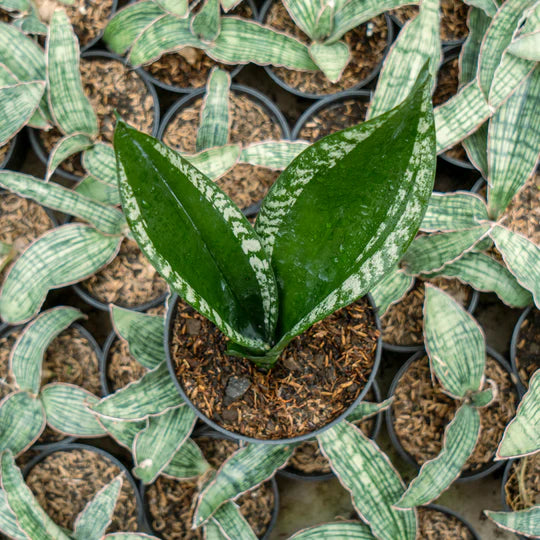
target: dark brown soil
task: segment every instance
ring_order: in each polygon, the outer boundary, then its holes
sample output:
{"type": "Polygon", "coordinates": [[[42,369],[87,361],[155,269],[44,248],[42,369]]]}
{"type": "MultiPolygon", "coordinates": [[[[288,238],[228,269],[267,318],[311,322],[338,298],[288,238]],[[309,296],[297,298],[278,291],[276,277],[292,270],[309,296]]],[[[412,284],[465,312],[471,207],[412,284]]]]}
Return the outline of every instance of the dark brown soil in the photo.
{"type": "Polygon", "coordinates": [[[530,379],[535,372],[540,368],[540,311],[533,307],[521,325],[517,338],[516,347],[516,365],[521,382],[527,387],[530,379]]]}
{"type": "Polygon", "coordinates": [[[11,142],[12,141],[9,141],[5,144],[0,146],[0,165],[3,164],[4,161],[7,155],[10,148],[11,142]]]}
{"type": "Polygon", "coordinates": [[[424,540],[440,540],[444,539],[459,540],[475,540],[470,530],[465,524],[455,517],[433,509],[421,507],[418,510],[418,521],[417,538],[424,540]]]}
{"type": "Polygon", "coordinates": [[[112,303],[119,306],[131,308],[148,302],[155,299],[165,293],[167,289],[167,285],[154,268],[147,260],[133,240],[126,238],[122,243],[118,254],[109,265],[81,283],[82,287],[92,296],[105,304],[112,303]]]}
{"type": "MultiPolygon", "coordinates": [[[[278,67],[272,68],[278,77],[291,87],[303,92],[322,95],[335,93],[352,88],[366,79],[383,61],[387,49],[388,29],[385,17],[380,15],[348,32],[341,39],[346,42],[351,52],[351,60],[344,70],[340,80],[332,84],[321,71],[300,72],[278,67]]],[[[267,13],[265,23],[298,39],[307,44],[311,41],[296,25],[281,2],[275,1],[267,13]]]]}
{"type": "MultiPolygon", "coordinates": [[[[148,488],[146,497],[151,517],[151,525],[155,532],[159,534],[166,540],[203,540],[202,529],[192,530],[191,526],[193,517],[194,506],[199,489],[206,477],[202,477],[197,480],[189,480],[179,481],[163,477],[159,477],[156,482],[148,488]]],[[[274,496],[271,484],[268,482],[243,495],[236,501],[242,514],[246,519],[258,537],[262,537],[266,531],[271,520],[274,503],[274,496]]],[[[199,436],[196,441],[208,462],[216,469],[238,448],[238,443],[232,441],[199,436]]]]}
{"type": "Polygon", "coordinates": [[[17,390],[18,389],[13,378],[9,373],[9,361],[11,350],[20,335],[21,331],[14,331],[0,338],[0,402],[9,394],[17,390]]]}
{"type": "MultiPolygon", "coordinates": [[[[231,92],[229,106],[230,121],[229,142],[243,145],[270,140],[278,140],[282,138],[282,132],[280,127],[266,109],[244,94],[231,92]]],[[[266,194],[279,175],[279,172],[247,164],[238,164],[230,171],[216,181],[220,188],[227,193],[240,208],[245,208],[261,200],[266,194]]],[[[202,105],[202,99],[197,99],[187,107],[179,111],[169,122],[163,136],[164,143],[178,150],[191,153],[195,152],[195,144],[200,121],[200,113],[202,105]]]]}
{"type": "MultiPolygon", "coordinates": [[[[81,63],[81,75],[85,94],[89,99],[98,118],[99,133],[98,140],[105,142],[112,142],[116,121],[114,113],[116,109],[125,121],[138,129],[147,133],[151,132],[154,119],[154,102],[143,80],[138,76],[136,72],[127,68],[120,62],[115,60],[98,58],[86,59],[82,58],[81,63]]],[[[48,155],[62,135],[58,130],[54,129],[49,131],[39,131],[39,138],[48,155]]],[[[62,169],[78,176],[84,176],[84,170],[80,162],[80,153],[64,161],[61,165],[62,169]]]]}
{"type": "Polygon", "coordinates": [[[517,511],[524,510],[536,505],[540,504],[540,452],[533,455],[518,459],[512,464],[508,478],[504,487],[506,496],[506,501],[512,511],[517,511]]]}
{"type": "Polygon", "coordinates": [[[298,133],[298,139],[306,140],[310,142],[314,142],[323,137],[336,132],[358,124],[365,120],[368,103],[357,99],[348,98],[342,101],[334,103],[316,113],[307,121],[298,133]]]}
{"type": "MultiPolygon", "coordinates": [[[[412,363],[397,384],[392,409],[394,430],[404,450],[414,458],[420,465],[437,456],[441,450],[444,431],[452,419],[460,403],[443,393],[440,384],[432,382],[428,358],[425,356],[412,363]]],[[[513,417],[517,406],[517,398],[510,374],[494,359],[486,357],[486,378],[495,381],[499,393],[492,405],[480,409],[481,433],[473,453],[462,470],[472,473],[478,472],[491,462],[506,426],[513,417]]]]}
{"type": "Polygon", "coordinates": [[[338,311],[312,327],[288,345],[273,369],[265,373],[257,369],[254,363],[244,358],[228,357],[225,352],[227,344],[225,336],[210,322],[184,303],[180,303],[174,324],[171,352],[178,378],[194,405],[208,417],[227,430],[260,439],[283,439],[310,433],[326,425],[346,410],[358,396],[365,385],[373,367],[378,335],[373,312],[366,299],[362,299],[351,305],[338,311]],[[242,395],[233,400],[229,383],[247,387],[242,395]]]}
{"type": "MultiPolygon", "coordinates": [[[[26,478],[26,482],[47,514],[59,525],[72,531],[76,517],[98,491],[120,474],[121,470],[107,458],[95,452],[84,449],[74,449],[69,451],[61,451],[53,453],[34,466],[26,478]]],[[[135,494],[132,486],[125,477],[113,516],[112,522],[106,532],[129,531],[137,531],[137,510],[135,494]]]]}
{"type": "MultiPolygon", "coordinates": [[[[424,290],[424,282],[423,278],[417,278],[413,288],[397,303],[390,306],[381,318],[383,342],[395,345],[410,346],[421,345],[423,341],[423,307],[425,295],[424,290]]],[[[438,278],[426,280],[449,294],[461,305],[465,307],[469,304],[472,294],[472,289],[468,286],[461,283],[456,279],[438,278]]]]}
{"type": "Polygon", "coordinates": [[[147,371],[141,364],[137,362],[133,356],[129,352],[128,344],[124,340],[117,339],[114,342],[109,351],[107,370],[107,379],[110,381],[111,391],[112,392],[124,387],[128,384],[141,378],[147,371]]]}

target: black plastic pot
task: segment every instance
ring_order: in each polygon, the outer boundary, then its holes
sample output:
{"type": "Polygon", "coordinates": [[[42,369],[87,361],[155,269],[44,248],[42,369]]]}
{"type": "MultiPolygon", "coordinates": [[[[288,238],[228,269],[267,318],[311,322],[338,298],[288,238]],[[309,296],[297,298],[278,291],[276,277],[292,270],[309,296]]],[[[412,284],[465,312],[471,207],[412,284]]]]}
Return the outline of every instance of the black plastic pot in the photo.
{"type": "MultiPolygon", "coordinates": [[[[378,371],[381,359],[381,337],[378,338],[374,361],[372,371],[365,386],[353,403],[340,415],[325,426],[314,431],[303,435],[291,438],[267,440],[268,439],[257,439],[232,432],[222,427],[210,419],[193,404],[186,394],[180,382],[176,376],[174,362],[170,352],[170,342],[173,332],[173,327],[179,300],[179,296],[174,294],[169,303],[165,324],[164,347],[165,345],[167,365],[172,379],[180,395],[183,399],[201,420],[213,429],[221,434],[236,440],[249,443],[270,444],[284,444],[295,443],[311,439],[335,425],[348,416],[359,404],[363,399],[373,384],[378,371]]],[[[372,297],[368,293],[367,297],[373,309],[376,326],[380,333],[380,323],[372,297]]]]}
{"type": "MultiPolygon", "coordinates": [[[[507,512],[511,512],[513,510],[509,506],[506,499],[505,490],[505,486],[508,480],[508,479],[512,465],[520,459],[519,458],[515,459],[507,460],[504,470],[501,486],[501,500],[503,508],[503,511],[507,512]]],[[[514,533],[517,538],[521,540],[529,540],[529,538],[519,534],[514,533]]]]}
{"type": "MultiPolygon", "coordinates": [[[[337,96],[350,91],[359,89],[369,84],[379,73],[388,53],[390,46],[393,41],[394,37],[392,22],[389,16],[385,12],[385,16],[387,27],[387,44],[383,58],[381,61],[366,78],[346,90],[327,94],[316,94],[307,92],[303,92],[287,84],[273,71],[272,66],[264,66],[264,68],[272,80],[282,88],[288,92],[300,97],[310,99],[319,99],[331,96],[337,96]]],[[[259,17],[259,21],[264,24],[267,13],[271,6],[276,0],[266,0],[261,9],[259,17]]]]}
{"type": "Polygon", "coordinates": [[[144,531],[145,523],[144,516],[143,505],[137,483],[126,466],[110,453],[100,448],[86,444],[61,442],[50,446],[32,459],[28,463],[23,470],[23,476],[25,480],[33,468],[47,457],[56,452],[68,452],[72,450],[81,449],[96,453],[108,459],[121,470],[125,478],[132,486],[134,491],[137,509],[137,521],[139,530],[144,531]]]}
{"type": "Polygon", "coordinates": [[[511,339],[510,350],[510,357],[512,369],[516,379],[518,387],[522,396],[526,393],[527,389],[525,383],[521,380],[518,369],[517,364],[516,358],[517,344],[521,327],[521,326],[533,308],[533,306],[530,306],[524,310],[520,316],[514,328],[511,339]]]}
{"type": "MultiPolygon", "coordinates": [[[[387,431],[394,447],[401,457],[419,470],[420,466],[416,461],[413,456],[406,452],[400,442],[394,429],[393,422],[394,418],[392,410],[392,405],[386,411],[386,423],[387,431]]],[[[459,483],[477,480],[485,477],[502,467],[503,461],[493,461],[477,472],[472,473],[467,471],[460,475],[454,482],[459,483]]],[[[424,349],[415,353],[400,369],[395,376],[390,387],[388,394],[388,398],[394,395],[396,387],[400,379],[412,363],[426,354],[424,349]]],[[[505,359],[498,353],[490,347],[486,345],[486,351],[487,355],[493,358],[511,375],[512,373],[511,367],[505,359]]],[[[519,401],[519,390],[515,387],[516,396],[519,401]]]]}
{"type": "MultiPolygon", "coordinates": [[[[305,473],[296,469],[290,465],[288,465],[278,471],[278,475],[295,480],[320,481],[332,479],[335,475],[332,471],[327,473],[305,473]]],[[[383,414],[382,411],[374,417],[375,423],[370,438],[375,440],[380,430],[382,423],[383,414]]],[[[380,390],[376,380],[374,381],[371,389],[375,393],[375,402],[381,402],[381,397],[380,390]]]]}
{"type": "Polygon", "coordinates": [[[430,504],[423,507],[426,508],[438,511],[453,517],[463,523],[469,530],[474,540],[482,540],[481,538],[470,523],[456,512],[446,507],[440,505],[434,504],[430,504]]]}
{"type": "Polygon", "coordinates": [[[27,131],[24,129],[16,134],[8,143],[8,149],[3,161],[0,164],[0,170],[18,170],[24,160],[28,148],[27,139],[27,131]]]}
{"type": "MultiPolygon", "coordinates": [[[[125,59],[119,56],[104,50],[93,50],[81,54],[81,58],[99,58],[112,59],[120,62],[131,70],[136,72],[138,76],[142,79],[153,101],[154,117],[151,135],[156,136],[159,127],[160,115],[160,109],[159,100],[155,89],[145,72],[139,68],[135,69],[130,67],[125,59]]],[[[38,130],[31,128],[29,132],[30,143],[35,153],[46,168],[48,161],[48,156],[39,139],[38,130]]],[[[84,178],[63,170],[59,165],[53,174],[73,182],[79,182],[84,178]]]]}
{"type": "MultiPolygon", "coordinates": [[[[93,39],[85,45],[81,47],[81,52],[83,53],[89,50],[99,42],[103,36],[106,26],[105,26],[101,32],[93,39]]],[[[114,16],[117,10],[118,4],[118,0],[113,0],[113,4],[111,10],[111,12],[108,18],[108,22],[114,16]]]]}

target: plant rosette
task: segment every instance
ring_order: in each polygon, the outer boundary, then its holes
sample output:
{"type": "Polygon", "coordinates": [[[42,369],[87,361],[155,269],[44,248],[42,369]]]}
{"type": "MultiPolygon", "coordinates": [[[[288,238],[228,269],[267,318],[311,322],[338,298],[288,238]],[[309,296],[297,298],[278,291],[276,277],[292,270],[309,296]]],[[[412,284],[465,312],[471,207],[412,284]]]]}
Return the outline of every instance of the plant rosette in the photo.
{"type": "Polygon", "coordinates": [[[510,347],[510,354],[512,369],[517,379],[522,393],[525,393],[528,387],[530,378],[540,367],[540,352],[538,348],[540,341],[540,317],[539,310],[532,306],[523,311],[517,322],[512,335],[510,347]]]}

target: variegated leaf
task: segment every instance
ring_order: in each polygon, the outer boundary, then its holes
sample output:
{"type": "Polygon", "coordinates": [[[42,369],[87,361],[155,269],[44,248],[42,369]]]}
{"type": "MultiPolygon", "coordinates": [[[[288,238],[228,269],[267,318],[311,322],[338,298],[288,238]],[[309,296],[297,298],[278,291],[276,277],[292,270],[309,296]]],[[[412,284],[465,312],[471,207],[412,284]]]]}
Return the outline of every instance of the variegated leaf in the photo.
{"type": "Polygon", "coordinates": [[[158,5],[164,10],[170,13],[180,17],[187,17],[189,13],[188,4],[188,0],[153,0],[158,5]]]}
{"type": "Polygon", "coordinates": [[[200,449],[193,440],[187,439],[176,454],[173,457],[171,461],[161,473],[166,476],[177,479],[187,479],[200,476],[206,472],[211,468],[209,464],[204,457],[200,449]]]}
{"type": "Polygon", "coordinates": [[[335,523],[330,523],[316,526],[302,530],[293,535],[289,540],[334,540],[338,539],[361,540],[376,540],[371,532],[370,528],[366,525],[358,521],[350,522],[344,521],[340,521],[335,523]]]}
{"type": "Polygon", "coordinates": [[[114,393],[104,398],[98,404],[89,407],[101,416],[115,420],[135,421],[145,419],[149,416],[160,415],[170,409],[175,408],[183,404],[169,373],[166,363],[162,362],[154,369],[145,374],[140,380],[131,383],[114,393]]]}
{"type": "Polygon", "coordinates": [[[407,22],[400,31],[385,60],[379,77],[376,90],[368,110],[368,118],[373,118],[391,109],[404,100],[411,90],[420,71],[425,64],[429,62],[429,70],[432,77],[432,89],[435,84],[435,76],[442,57],[439,26],[439,0],[423,0],[420,6],[419,14],[413,19],[407,22]]]}
{"type": "Polygon", "coordinates": [[[426,284],[425,289],[424,320],[424,333],[426,349],[430,360],[431,369],[446,391],[456,398],[465,398],[468,393],[480,390],[483,382],[486,352],[484,335],[480,326],[469,313],[456,302],[451,296],[430,284],[426,284]]]}
{"type": "Polygon", "coordinates": [[[0,186],[26,198],[30,198],[47,207],[86,220],[106,235],[120,235],[125,227],[125,222],[122,212],[116,209],[97,202],[55,183],[47,183],[25,174],[8,171],[0,171],[0,186]]]}
{"type": "Polygon", "coordinates": [[[48,181],[60,164],[69,157],[91,147],[93,143],[91,138],[87,135],[83,133],[73,133],[65,136],[59,140],[50,154],[47,166],[46,182],[48,181]]]}
{"type": "Polygon", "coordinates": [[[519,283],[526,289],[532,293],[536,306],[540,308],[540,247],[535,244],[520,234],[513,232],[504,227],[497,225],[492,230],[490,235],[509,269],[514,275],[519,283]]]}
{"type": "Polygon", "coordinates": [[[499,512],[484,510],[485,514],[502,528],[521,535],[525,535],[528,537],[536,538],[540,537],[540,506],[535,506],[526,510],[511,512],[499,512]]]}
{"type": "Polygon", "coordinates": [[[104,536],[102,540],[160,540],[160,538],[150,535],[143,533],[139,533],[121,532],[119,533],[111,533],[104,536]]]}
{"type": "Polygon", "coordinates": [[[242,2],[242,0],[221,0],[221,6],[224,11],[227,12],[236,7],[236,6],[242,2]]]}
{"type": "Polygon", "coordinates": [[[507,50],[510,53],[521,58],[538,62],[540,61],[540,30],[535,32],[527,34],[522,34],[512,41],[507,50]]]}
{"type": "Polygon", "coordinates": [[[333,2],[327,2],[322,8],[317,17],[316,25],[313,32],[313,39],[316,41],[322,41],[331,36],[334,26],[334,17],[336,10],[340,8],[333,2]]]}
{"type": "Polygon", "coordinates": [[[0,451],[8,449],[12,451],[15,455],[22,453],[34,443],[39,437],[45,427],[45,413],[39,399],[27,392],[17,392],[7,395],[0,403],[0,451]]]}
{"type": "Polygon", "coordinates": [[[519,406],[515,417],[507,426],[497,452],[497,459],[505,459],[530,455],[540,451],[540,370],[537,370],[530,380],[528,391],[524,396],[519,406]]]}
{"type": "Polygon", "coordinates": [[[220,27],[220,5],[219,0],[204,0],[204,4],[194,17],[191,20],[191,32],[204,42],[211,42],[219,35],[220,27]]]}
{"type": "Polygon", "coordinates": [[[290,16],[298,27],[311,38],[314,39],[314,34],[317,23],[317,21],[322,9],[322,2],[320,2],[309,0],[283,0],[283,4],[290,16]]]}
{"type": "Polygon", "coordinates": [[[309,143],[302,141],[270,141],[266,142],[254,143],[244,147],[241,152],[239,159],[240,163],[247,163],[275,170],[280,170],[285,169],[296,156],[309,147],[309,143]]]}
{"type": "Polygon", "coordinates": [[[143,366],[149,369],[153,369],[165,360],[164,339],[164,318],[160,316],[151,315],[110,305],[113,326],[118,336],[127,342],[130,354],[143,366]]]}
{"type": "Polygon", "coordinates": [[[74,190],[78,194],[108,206],[119,206],[121,203],[120,195],[117,187],[103,182],[92,176],[87,176],[77,184],[74,190]]]}
{"type": "Polygon", "coordinates": [[[209,178],[215,180],[225,174],[236,165],[241,155],[241,149],[239,144],[231,144],[220,147],[208,149],[196,154],[180,154],[201,172],[209,178]]]}
{"type": "Polygon", "coordinates": [[[339,481],[351,493],[353,505],[361,518],[370,526],[374,536],[382,540],[416,540],[416,516],[414,510],[397,511],[391,505],[404,493],[404,484],[388,458],[377,445],[363,434],[360,429],[345,421],[343,421],[317,436],[321,450],[328,460],[339,481]]]}
{"type": "Polygon", "coordinates": [[[352,413],[347,416],[346,420],[351,423],[357,423],[364,420],[376,415],[385,410],[390,406],[393,400],[393,396],[379,403],[374,403],[362,401],[353,411],[352,413]]]}
{"type": "Polygon", "coordinates": [[[98,131],[97,119],[90,102],[84,93],[79,68],[79,57],[80,53],[78,41],[65,11],[57,9],[52,16],[47,43],[47,66],[48,96],[52,115],[58,127],[64,134],[83,133],[91,137],[97,136],[98,131]]]}
{"type": "Polygon", "coordinates": [[[315,42],[309,46],[309,53],[311,58],[329,80],[330,82],[335,83],[340,80],[342,74],[351,59],[351,53],[348,45],[340,40],[335,42],[326,44],[315,42]]]}
{"type": "Polygon", "coordinates": [[[241,513],[238,506],[233,502],[227,502],[220,507],[215,513],[211,521],[213,525],[217,526],[222,537],[217,536],[213,536],[214,539],[221,538],[224,540],[256,540],[257,537],[246,520],[241,513]]]}
{"type": "Polygon", "coordinates": [[[9,538],[15,540],[28,540],[28,536],[20,529],[15,515],[9,506],[6,495],[3,489],[0,488],[0,533],[4,533],[9,538]]]}
{"type": "Polygon", "coordinates": [[[20,19],[16,19],[13,24],[22,30],[25,34],[29,34],[45,36],[47,35],[48,29],[47,25],[40,21],[38,17],[34,14],[30,14],[20,19]]]}
{"type": "Polygon", "coordinates": [[[463,467],[473,451],[480,433],[480,415],[477,409],[464,403],[456,412],[454,417],[446,428],[443,441],[443,448],[437,457],[426,462],[421,468],[417,477],[412,481],[407,490],[394,505],[397,509],[411,509],[431,502],[447,489],[460,474],[463,467]]]}
{"type": "Polygon", "coordinates": [[[226,145],[228,141],[230,121],[229,100],[229,92],[231,80],[229,73],[218,68],[214,68],[209,77],[206,88],[206,92],[200,115],[200,120],[196,142],[196,149],[198,152],[213,147],[226,145]]]}
{"type": "Polygon", "coordinates": [[[194,527],[198,527],[204,523],[227,501],[235,499],[244,493],[258,486],[273,476],[279,468],[284,467],[293,452],[295,445],[255,444],[250,444],[238,450],[223,463],[217,473],[199,494],[193,520],[194,527]]]}
{"type": "Polygon", "coordinates": [[[114,479],[97,492],[77,517],[74,524],[73,536],[74,540],[100,540],[103,536],[112,519],[113,514],[123,482],[123,473],[114,479]]]}
{"type": "Polygon", "coordinates": [[[97,179],[113,187],[117,187],[118,183],[117,178],[116,159],[112,145],[101,143],[96,143],[82,153],[82,164],[86,171],[97,179]]]}
{"type": "Polygon", "coordinates": [[[29,11],[32,6],[29,0],[0,0],[0,8],[6,11],[11,12],[17,12],[15,11],[22,12],[29,11]]]}
{"type": "Polygon", "coordinates": [[[38,395],[40,387],[42,372],[42,364],[45,352],[55,337],[77,320],[83,318],[84,314],[77,309],[69,307],[57,307],[42,313],[27,326],[14,345],[10,357],[10,368],[19,389],[38,395]]]}
{"type": "Polygon", "coordinates": [[[136,421],[132,422],[117,420],[113,420],[102,416],[96,415],[96,418],[98,422],[117,443],[127,449],[130,453],[132,452],[133,444],[136,435],[142,430],[146,428],[146,421],[136,421]]]}
{"type": "Polygon", "coordinates": [[[399,302],[412,287],[414,283],[414,277],[406,274],[399,268],[388,274],[373,287],[370,291],[375,304],[377,306],[378,314],[382,317],[390,305],[399,302]]]}
{"type": "Polygon", "coordinates": [[[91,275],[110,262],[120,247],[121,238],[105,236],[88,225],[80,224],[69,224],[55,229],[46,233],[29,246],[19,257],[6,276],[0,295],[0,314],[3,319],[11,324],[17,324],[30,319],[38,312],[49,290],[77,282],[91,275]]]}
{"type": "Polygon", "coordinates": [[[498,5],[495,0],[464,0],[465,3],[471,6],[475,7],[479,10],[483,10],[486,16],[493,17],[497,11],[498,5]]]}
{"type": "Polygon", "coordinates": [[[87,407],[96,404],[99,400],[96,396],[82,388],[71,384],[63,383],[51,383],[42,388],[40,396],[46,414],[47,424],[54,429],[68,436],[81,437],[97,437],[104,436],[108,434],[98,422],[95,416],[87,407]]]}
{"type": "Polygon", "coordinates": [[[147,421],[147,427],[138,433],[134,440],[133,449],[135,464],[133,474],[146,484],[153,482],[161,472],[170,463],[174,456],[178,452],[192,431],[197,418],[191,407],[184,404],[174,409],[170,409],[160,416],[150,417],[147,421]]]}
{"type": "MultiPolygon", "coordinates": [[[[483,408],[489,406],[494,400],[496,396],[494,390],[490,389],[472,393],[470,396],[470,405],[476,408],[483,408]]],[[[487,380],[491,383],[492,381],[487,380]]]]}

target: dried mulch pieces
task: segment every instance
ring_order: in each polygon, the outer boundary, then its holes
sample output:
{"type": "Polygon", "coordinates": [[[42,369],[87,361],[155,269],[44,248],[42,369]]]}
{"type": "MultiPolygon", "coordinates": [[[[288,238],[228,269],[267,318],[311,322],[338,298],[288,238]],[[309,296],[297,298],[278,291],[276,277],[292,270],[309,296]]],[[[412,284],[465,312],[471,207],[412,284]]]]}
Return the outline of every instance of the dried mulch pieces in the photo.
{"type": "Polygon", "coordinates": [[[507,503],[511,510],[516,511],[524,510],[536,505],[540,504],[540,452],[536,454],[518,459],[511,465],[508,477],[504,489],[507,503]]]}
{"type": "Polygon", "coordinates": [[[6,335],[0,338],[0,402],[9,394],[19,389],[18,388],[9,372],[9,360],[11,351],[22,330],[16,330],[18,331],[13,331],[6,335]]]}
{"type": "Polygon", "coordinates": [[[531,377],[540,367],[540,311],[533,307],[523,322],[519,330],[518,337],[516,344],[516,365],[520,380],[527,387],[531,377]]]}
{"type": "Polygon", "coordinates": [[[109,350],[107,369],[107,378],[111,386],[110,391],[114,392],[132,382],[139,380],[148,370],[135,360],[135,358],[130,354],[128,345],[124,340],[116,339],[109,350]]]}
{"type": "Polygon", "coordinates": [[[418,515],[418,521],[417,538],[424,540],[438,540],[442,539],[463,540],[474,540],[474,537],[469,528],[461,521],[455,517],[440,511],[430,508],[420,507],[417,509],[418,515]]]}

